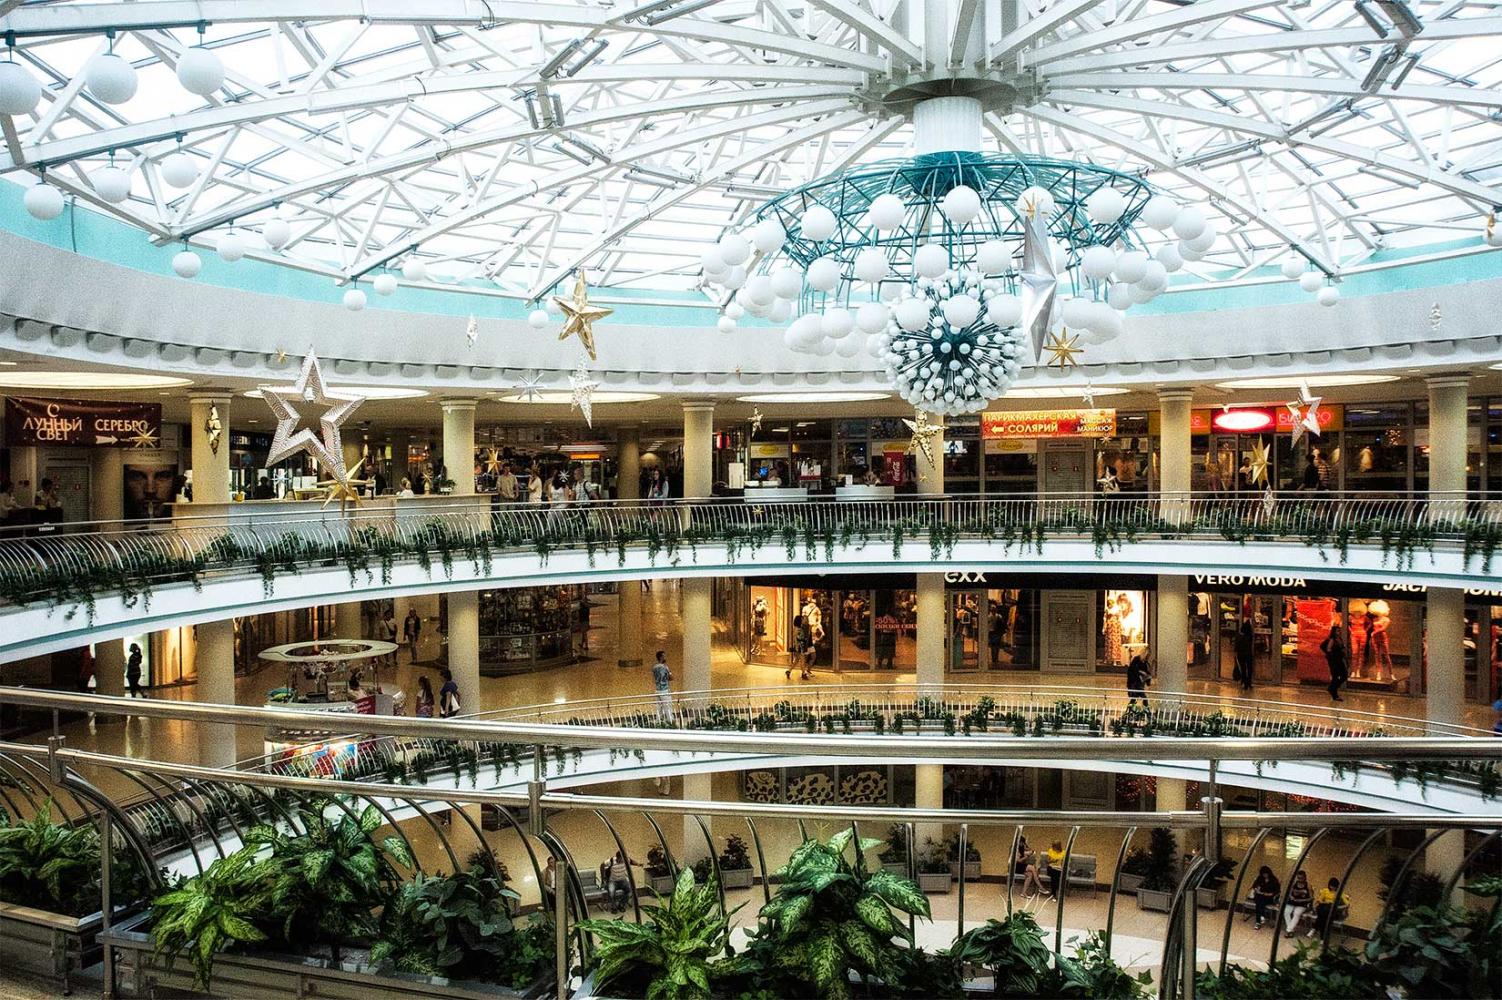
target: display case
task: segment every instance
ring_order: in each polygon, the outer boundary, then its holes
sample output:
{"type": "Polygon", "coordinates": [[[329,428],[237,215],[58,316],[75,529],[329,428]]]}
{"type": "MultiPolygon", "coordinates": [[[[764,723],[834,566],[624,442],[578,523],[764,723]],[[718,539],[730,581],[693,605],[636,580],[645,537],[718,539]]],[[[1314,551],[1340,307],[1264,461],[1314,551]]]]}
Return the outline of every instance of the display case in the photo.
{"type": "Polygon", "coordinates": [[[584,604],[587,598],[581,585],[557,586],[480,591],[479,596],[480,645],[480,671],[483,676],[500,676],[575,663],[586,644],[584,604]]]}

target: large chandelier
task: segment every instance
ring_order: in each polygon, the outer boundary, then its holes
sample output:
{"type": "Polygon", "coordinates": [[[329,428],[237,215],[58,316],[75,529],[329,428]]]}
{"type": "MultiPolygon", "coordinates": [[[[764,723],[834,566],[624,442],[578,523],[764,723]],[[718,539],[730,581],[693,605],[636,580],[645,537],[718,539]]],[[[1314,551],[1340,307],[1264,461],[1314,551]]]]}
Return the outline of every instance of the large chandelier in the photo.
{"type": "Polygon", "coordinates": [[[856,358],[864,352],[879,361],[902,397],[924,411],[948,414],[977,412],[1005,393],[1025,365],[1042,363],[1049,349],[1060,367],[1074,365],[1072,345],[1103,344],[1123,332],[1123,312],[1164,292],[1171,273],[1208,252],[1219,232],[1203,208],[1183,205],[1153,190],[1142,178],[1089,163],[963,150],[921,153],[909,159],[862,165],[813,181],[764,204],[745,230],[727,232],[701,255],[706,284],[723,289],[727,300],[719,326],[728,332],[745,313],[784,324],[784,341],[792,351],[856,358]],[[1169,234],[1153,254],[1147,253],[1143,229],[1169,234]]]}

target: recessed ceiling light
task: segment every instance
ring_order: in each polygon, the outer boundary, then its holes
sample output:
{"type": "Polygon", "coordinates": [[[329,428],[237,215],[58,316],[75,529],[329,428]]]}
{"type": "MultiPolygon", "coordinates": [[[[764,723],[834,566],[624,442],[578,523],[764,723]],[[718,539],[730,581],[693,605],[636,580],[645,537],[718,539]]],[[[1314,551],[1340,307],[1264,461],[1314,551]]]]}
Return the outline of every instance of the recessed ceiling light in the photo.
{"type": "MultiPolygon", "coordinates": [[[[327,389],[334,394],[358,395],[368,399],[397,399],[418,398],[426,396],[427,392],[421,389],[393,386],[361,386],[328,384],[327,389]]],[[[245,397],[261,399],[262,392],[259,388],[242,393],[245,397]]]]}
{"type": "Polygon", "coordinates": [[[1400,376],[1388,374],[1331,374],[1302,377],[1290,377],[1284,376],[1243,379],[1217,383],[1217,388],[1231,390],[1297,389],[1306,384],[1311,388],[1325,388],[1385,383],[1399,380],[1400,376]]]}
{"type": "Polygon", "coordinates": [[[10,367],[14,367],[18,365],[17,361],[0,360],[0,366],[10,367]]]}
{"type": "Polygon", "coordinates": [[[889,398],[888,394],[884,393],[852,391],[810,391],[806,392],[790,391],[749,395],[737,397],[739,402],[750,403],[820,403],[853,402],[881,400],[889,398]]]}
{"type": "Polygon", "coordinates": [[[8,373],[0,376],[0,388],[13,388],[37,390],[138,390],[191,385],[191,379],[149,374],[90,371],[63,371],[53,370],[8,373]]]}
{"type": "MultiPolygon", "coordinates": [[[[1081,397],[1087,392],[1087,386],[1041,386],[1039,387],[1017,388],[1008,389],[1004,398],[1035,399],[1081,397]]],[[[1111,396],[1125,394],[1132,390],[1119,387],[1090,387],[1088,391],[1097,396],[1111,396]]]]}
{"type": "MultiPolygon", "coordinates": [[[[571,391],[545,391],[534,394],[530,399],[519,393],[510,393],[496,397],[499,402],[510,403],[560,404],[569,405],[575,400],[571,391]]],[[[594,391],[591,396],[591,405],[647,401],[659,398],[658,394],[643,392],[619,391],[594,391]]]]}

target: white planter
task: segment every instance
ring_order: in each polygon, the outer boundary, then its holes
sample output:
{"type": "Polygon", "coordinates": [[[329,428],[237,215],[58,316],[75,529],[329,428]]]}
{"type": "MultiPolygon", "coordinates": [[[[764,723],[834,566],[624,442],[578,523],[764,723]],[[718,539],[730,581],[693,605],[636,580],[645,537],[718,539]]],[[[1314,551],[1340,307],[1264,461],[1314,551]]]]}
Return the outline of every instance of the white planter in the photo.
{"type": "Polygon", "coordinates": [[[1119,874],[1118,887],[1119,893],[1136,893],[1143,881],[1143,876],[1139,874],[1125,873],[1119,874]]]}
{"type": "Polygon", "coordinates": [[[746,889],[752,887],[754,879],[754,870],[750,868],[743,869],[721,869],[720,873],[722,885],[725,889],[746,889]]]}
{"type": "Polygon", "coordinates": [[[670,875],[662,875],[660,876],[649,876],[648,881],[651,888],[656,892],[661,895],[669,894],[675,889],[675,879],[670,875]]]}
{"type": "Polygon", "coordinates": [[[948,894],[951,890],[951,877],[948,872],[941,873],[919,873],[916,881],[923,892],[931,894],[948,894]]]}
{"type": "Polygon", "coordinates": [[[1139,886],[1136,895],[1138,908],[1147,911],[1170,912],[1172,900],[1172,893],[1168,891],[1151,890],[1139,886]]]}
{"type": "Polygon", "coordinates": [[[0,901],[0,969],[26,972],[67,985],[71,973],[96,961],[99,950],[93,939],[101,923],[101,914],[97,913],[83,918],[75,918],[0,901]]]}
{"type": "MultiPolygon", "coordinates": [[[[978,860],[974,862],[966,862],[964,866],[964,876],[967,882],[972,882],[980,878],[981,874],[981,864],[978,860]]],[[[950,868],[951,878],[958,879],[960,874],[960,864],[957,862],[950,862],[950,868]]]]}

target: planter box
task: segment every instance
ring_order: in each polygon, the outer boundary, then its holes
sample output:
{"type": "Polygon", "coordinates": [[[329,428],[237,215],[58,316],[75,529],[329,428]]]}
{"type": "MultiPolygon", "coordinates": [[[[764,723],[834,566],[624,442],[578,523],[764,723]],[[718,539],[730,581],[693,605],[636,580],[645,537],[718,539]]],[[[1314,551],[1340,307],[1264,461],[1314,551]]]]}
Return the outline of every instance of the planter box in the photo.
{"type": "Polygon", "coordinates": [[[652,890],[661,895],[671,894],[675,887],[675,879],[670,875],[647,876],[648,885],[652,890]]]}
{"type": "Polygon", "coordinates": [[[99,912],[81,919],[8,903],[0,902],[0,969],[22,971],[59,982],[67,992],[71,973],[94,963],[102,950],[93,941],[103,918],[99,912]]]}
{"type": "Polygon", "coordinates": [[[1123,873],[1119,875],[1118,890],[1121,893],[1125,893],[1136,894],[1143,881],[1143,876],[1138,874],[1123,873]]]}
{"type": "Polygon", "coordinates": [[[938,873],[920,873],[916,877],[920,889],[926,893],[937,894],[948,894],[951,889],[951,877],[948,872],[938,873]]]}
{"type": "Polygon", "coordinates": [[[897,861],[893,862],[883,862],[882,867],[885,871],[905,878],[908,877],[908,865],[906,861],[897,861]]]}
{"type": "Polygon", "coordinates": [[[1211,888],[1196,888],[1196,896],[1197,904],[1200,908],[1213,910],[1218,909],[1222,901],[1222,888],[1218,886],[1211,888]]]}
{"type": "Polygon", "coordinates": [[[722,887],[726,889],[747,889],[752,887],[754,880],[754,870],[750,868],[744,869],[720,869],[722,887]]]}
{"type": "MultiPolygon", "coordinates": [[[[964,877],[967,882],[973,882],[979,879],[981,875],[981,864],[978,860],[974,862],[966,862],[964,866],[964,877]]],[[[960,864],[957,862],[950,862],[950,869],[951,878],[957,880],[960,875],[960,864]]]]}
{"type": "Polygon", "coordinates": [[[1137,904],[1139,909],[1148,911],[1169,912],[1171,908],[1172,893],[1168,891],[1151,890],[1139,886],[1136,894],[1137,904]]]}

